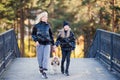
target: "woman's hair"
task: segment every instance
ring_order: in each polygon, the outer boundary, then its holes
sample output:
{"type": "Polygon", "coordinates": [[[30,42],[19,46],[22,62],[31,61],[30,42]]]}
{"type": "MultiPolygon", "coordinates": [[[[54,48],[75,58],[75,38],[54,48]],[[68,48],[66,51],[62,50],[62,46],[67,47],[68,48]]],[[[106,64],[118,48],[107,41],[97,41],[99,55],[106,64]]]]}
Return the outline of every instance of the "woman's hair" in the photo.
{"type": "Polygon", "coordinates": [[[48,16],[48,12],[46,11],[45,11],[41,12],[41,13],[37,15],[35,22],[36,24],[40,22],[42,17],[46,16],[47,18],[48,16]]]}

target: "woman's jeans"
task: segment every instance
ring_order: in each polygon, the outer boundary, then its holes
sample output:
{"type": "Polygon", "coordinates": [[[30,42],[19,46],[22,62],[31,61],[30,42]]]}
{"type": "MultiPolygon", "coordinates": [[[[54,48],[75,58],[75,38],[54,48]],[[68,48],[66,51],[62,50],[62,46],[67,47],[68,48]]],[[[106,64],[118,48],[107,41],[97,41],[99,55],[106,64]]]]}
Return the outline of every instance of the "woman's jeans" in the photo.
{"type": "Polygon", "coordinates": [[[70,51],[62,50],[62,54],[61,67],[61,72],[64,73],[64,63],[66,59],[66,68],[65,73],[68,73],[69,65],[70,65],[70,61],[71,49],[70,51]]]}
{"type": "Polygon", "coordinates": [[[48,63],[50,55],[50,47],[51,49],[50,45],[40,45],[42,44],[38,45],[36,48],[37,56],[38,63],[40,68],[44,69],[42,70],[47,70],[48,68],[48,63]]]}

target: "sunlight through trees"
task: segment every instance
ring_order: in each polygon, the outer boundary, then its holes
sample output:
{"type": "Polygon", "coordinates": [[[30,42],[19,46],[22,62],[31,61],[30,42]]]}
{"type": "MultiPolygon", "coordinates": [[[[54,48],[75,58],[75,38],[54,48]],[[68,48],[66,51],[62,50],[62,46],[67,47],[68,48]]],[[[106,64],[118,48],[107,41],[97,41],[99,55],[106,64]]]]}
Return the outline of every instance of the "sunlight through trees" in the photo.
{"type": "MultiPolygon", "coordinates": [[[[70,22],[70,26],[73,31],[75,34],[76,38],[77,48],[78,50],[73,51],[73,53],[72,57],[86,57],[87,54],[86,53],[88,49],[91,44],[92,40],[96,30],[98,28],[107,30],[112,31],[118,33],[120,33],[120,1],[118,0],[0,0],[0,33],[1,33],[11,28],[14,28],[16,32],[17,39],[18,39],[22,55],[22,56],[33,57],[35,56],[35,49],[34,42],[32,42],[31,35],[31,30],[34,25],[34,22],[37,14],[38,14],[42,11],[47,10],[49,14],[49,21],[52,27],[52,30],[56,38],[58,31],[59,30],[63,27],[63,21],[66,20],[70,22]],[[78,39],[82,36],[81,40],[78,39]],[[80,52],[79,50],[80,48],[80,52]]],[[[60,50],[59,49],[58,54],[60,54],[60,50]]]]}

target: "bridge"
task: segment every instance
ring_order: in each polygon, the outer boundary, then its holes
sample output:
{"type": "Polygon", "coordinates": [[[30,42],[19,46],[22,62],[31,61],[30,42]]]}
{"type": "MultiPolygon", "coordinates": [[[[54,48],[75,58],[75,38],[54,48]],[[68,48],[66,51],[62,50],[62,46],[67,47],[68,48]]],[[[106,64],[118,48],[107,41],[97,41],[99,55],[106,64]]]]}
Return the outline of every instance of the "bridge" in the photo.
{"type": "MultiPolygon", "coordinates": [[[[49,77],[48,80],[120,80],[120,35],[115,33],[109,32],[104,30],[98,29],[95,34],[93,41],[87,53],[88,54],[88,58],[81,58],[71,59],[70,70],[70,76],[68,76],[68,77],[60,73],[60,69],[59,68],[57,74],[53,74],[52,71],[51,66],[49,66],[48,77],[49,77]]],[[[10,30],[0,35],[0,80],[42,80],[40,73],[39,75],[37,60],[36,58],[21,58],[20,56],[20,52],[18,47],[15,33],[13,29],[10,30]]]]}

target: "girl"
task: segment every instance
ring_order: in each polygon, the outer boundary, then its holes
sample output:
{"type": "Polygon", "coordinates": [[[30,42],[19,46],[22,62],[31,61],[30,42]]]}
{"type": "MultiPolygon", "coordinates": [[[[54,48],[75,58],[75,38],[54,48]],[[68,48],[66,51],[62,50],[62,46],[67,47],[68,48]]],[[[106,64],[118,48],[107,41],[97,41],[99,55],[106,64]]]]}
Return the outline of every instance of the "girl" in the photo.
{"type": "Polygon", "coordinates": [[[63,26],[63,28],[58,35],[57,39],[55,45],[56,43],[56,46],[60,45],[62,52],[61,68],[62,75],[63,74],[65,73],[68,77],[69,75],[69,70],[68,72],[70,61],[70,59],[71,51],[75,49],[75,38],[73,32],[71,30],[67,21],[64,21],[63,26]],[[66,68],[64,71],[64,63],[66,59],[66,68]]]}

